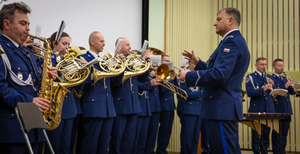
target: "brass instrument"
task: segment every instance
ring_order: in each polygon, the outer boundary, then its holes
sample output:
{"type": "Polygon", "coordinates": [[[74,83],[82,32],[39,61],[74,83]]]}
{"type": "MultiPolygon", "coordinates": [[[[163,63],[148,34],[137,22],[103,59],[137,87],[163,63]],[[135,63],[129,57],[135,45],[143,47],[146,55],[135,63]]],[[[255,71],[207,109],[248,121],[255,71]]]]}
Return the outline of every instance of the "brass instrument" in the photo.
{"type": "MultiPolygon", "coordinates": [[[[272,99],[273,103],[278,103],[278,100],[277,100],[275,95],[272,95],[272,99]]],[[[271,84],[269,82],[269,79],[265,70],[264,72],[267,83],[267,84],[271,84]]],[[[272,93],[273,89],[273,88],[270,89],[272,93]]]]}
{"type": "MultiPolygon", "coordinates": [[[[187,93],[185,91],[171,83],[169,81],[173,79],[175,75],[175,73],[173,70],[169,71],[169,68],[167,64],[161,64],[158,68],[150,67],[152,70],[156,71],[156,72],[155,76],[159,78],[159,79],[165,83],[166,84],[160,83],[161,87],[162,86],[177,94],[182,97],[183,97],[186,101],[188,96],[187,93]]],[[[151,52],[152,55],[164,55],[164,52],[156,48],[152,47],[148,47],[147,50],[151,52]]],[[[180,68],[176,68],[178,67],[173,66],[174,69],[178,69],[180,68]]],[[[180,72],[182,70],[181,68],[180,72]]]]}
{"type": "Polygon", "coordinates": [[[140,75],[144,73],[149,70],[150,64],[145,58],[142,54],[142,52],[140,52],[136,51],[136,52],[130,54],[129,58],[124,62],[126,67],[128,70],[129,71],[125,71],[124,74],[122,81],[122,85],[128,78],[135,76],[140,75]]]}
{"type": "Polygon", "coordinates": [[[155,76],[159,78],[159,79],[164,82],[160,84],[162,86],[166,88],[175,93],[181,97],[183,97],[186,101],[188,97],[188,96],[186,92],[182,89],[176,86],[168,81],[170,77],[169,72],[169,68],[167,64],[162,64],[157,68],[155,76]],[[163,83],[164,83],[165,83],[164,85],[163,83]]]}
{"type": "Polygon", "coordinates": [[[94,68],[94,86],[97,81],[107,77],[111,77],[120,75],[121,74],[125,71],[126,68],[125,65],[120,57],[115,53],[110,52],[108,49],[104,48],[103,49],[107,51],[101,58],[100,63],[99,61],[100,68],[104,71],[100,71],[94,68]]]}
{"type": "Polygon", "coordinates": [[[147,50],[148,51],[150,51],[152,55],[164,55],[164,52],[156,48],[152,47],[148,47],[147,50]]]}
{"type": "MultiPolygon", "coordinates": [[[[297,91],[294,86],[295,85],[292,85],[292,89],[293,89],[296,95],[296,97],[299,97],[299,95],[297,91]]],[[[289,82],[290,81],[287,75],[283,69],[283,72],[287,81],[289,82]]]]}
{"type": "Polygon", "coordinates": [[[77,58],[78,54],[76,51],[71,51],[73,52],[68,52],[68,53],[64,55],[64,59],[59,62],[56,67],[58,72],[60,72],[61,76],[57,75],[57,78],[62,82],[76,82],[81,80],[89,75],[89,70],[86,66],[86,65],[80,62],[81,60],[77,58]]]}
{"type": "MultiPolygon", "coordinates": [[[[60,52],[56,52],[60,58],[60,62],[58,63],[56,67],[58,72],[60,72],[61,76],[58,76],[59,75],[58,73],[57,77],[61,82],[69,82],[69,83],[73,82],[73,83],[78,81],[81,80],[85,81],[87,78],[90,72],[88,66],[80,62],[81,60],[77,58],[80,55],[84,53],[84,52],[81,51],[79,47],[75,46],[70,46],[65,55],[64,56],[64,51],[60,52]]],[[[79,98],[82,96],[83,92],[84,91],[77,91],[76,89],[72,88],[72,90],[77,98],[79,98]]]]}
{"type": "Polygon", "coordinates": [[[64,55],[64,57],[73,57],[71,56],[76,57],[83,54],[87,52],[87,50],[82,50],[77,46],[69,46],[68,51],[67,49],[67,54],[64,55]]]}
{"type": "Polygon", "coordinates": [[[50,43],[47,39],[38,37],[31,34],[29,34],[29,37],[38,39],[44,42],[45,49],[44,51],[43,76],[41,83],[41,87],[39,93],[39,97],[44,98],[50,101],[49,110],[45,110],[43,113],[43,117],[47,125],[47,130],[52,130],[58,127],[60,123],[63,104],[63,103],[66,93],[70,91],[66,88],[75,86],[80,84],[84,82],[84,81],[88,76],[88,71],[85,71],[86,75],[81,77],[83,78],[74,82],[54,82],[52,78],[49,77],[48,73],[49,73],[52,66],[51,56],[52,52],[51,50],[50,43]]]}

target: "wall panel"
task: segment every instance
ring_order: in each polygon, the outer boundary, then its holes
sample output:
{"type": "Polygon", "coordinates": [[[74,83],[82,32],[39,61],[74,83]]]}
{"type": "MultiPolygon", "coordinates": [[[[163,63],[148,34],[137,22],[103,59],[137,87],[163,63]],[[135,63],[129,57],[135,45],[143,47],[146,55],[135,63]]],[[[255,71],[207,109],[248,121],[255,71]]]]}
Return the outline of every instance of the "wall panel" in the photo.
{"type": "MultiPolygon", "coordinates": [[[[272,61],[277,58],[283,59],[285,63],[285,70],[291,72],[299,71],[300,65],[299,42],[300,44],[299,31],[299,12],[300,4],[298,0],[213,0],[209,1],[203,0],[166,0],[166,20],[166,53],[170,55],[171,59],[177,67],[180,61],[181,53],[184,49],[193,50],[205,62],[217,46],[222,38],[215,34],[215,29],[213,25],[215,21],[218,10],[225,7],[235,7],[239,9],[241,13],[241,21],[240,30],[247,42],[251,56],[250,64],[248,69],[248,73],[254,72],[257,69],[254,67],[256,58],[263,56],[268,59],[268,63],[267,72],[273,72],[272,61]]],[[[293,111],[291,126],[288,137],[287,151],[300,152],[300,111],[299,98],[292,96],[291,100],[293,111]]],[[[239,142],[242,149],[251,149],[251,129],[239,123],[239,142]]],[[[180,126],[179,119],[175,117],[173,131],[169,148],[172,151],[180,151],[180,146],[179,136],[180,126]]],[[[245,97],[246,101],[243,104],[243,112],[247,112],[250,100],[246,95],[245,97]]],[[[294,80],[300,80],[300,77],[295,76],[294,80]]]]}

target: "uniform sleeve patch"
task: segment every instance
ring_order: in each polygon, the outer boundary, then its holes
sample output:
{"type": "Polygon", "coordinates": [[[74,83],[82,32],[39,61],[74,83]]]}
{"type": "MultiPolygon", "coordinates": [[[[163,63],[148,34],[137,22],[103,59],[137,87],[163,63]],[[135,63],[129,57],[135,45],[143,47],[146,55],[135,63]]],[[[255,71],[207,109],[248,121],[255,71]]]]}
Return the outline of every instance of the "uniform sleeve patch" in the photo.
{"type": "Polygon", "coordinates": [[[226,48],[224,48],[223,52],[229,53],[230,49],[226,48]]]}

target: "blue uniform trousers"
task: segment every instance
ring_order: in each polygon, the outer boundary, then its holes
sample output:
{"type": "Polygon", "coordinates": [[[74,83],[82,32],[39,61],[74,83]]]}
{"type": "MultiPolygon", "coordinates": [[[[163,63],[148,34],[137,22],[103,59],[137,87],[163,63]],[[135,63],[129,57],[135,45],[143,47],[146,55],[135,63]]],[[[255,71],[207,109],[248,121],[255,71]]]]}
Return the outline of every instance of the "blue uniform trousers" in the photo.
{"type": "MultiPolygon", "coordinates": [[[[255,130],[252,129],[252,149],[254,154],[259,154],[260,152],[260,139],[259,139],[258,135],[255,130]]],[[[269,146],[269,140],[270,128],[265,125],[261,125],[264,127],[262,127],[263,131],[263,145],[266,152],[269,146]]],[[[261,150],[261,151],[265,151],[263,150],[261,150]]]]}
{"type": "Polygon", "coordinates": [[[107,152],[110,137],[113,124],[113,118],[84,118],[83,120],[84,122],[85,134],[83,142],[82,151],[83,154],[106,154],[107,152]]]}
{"type": "Polygon", "coordinates": [[[150,116],[138,116],[137,119],[137,127],[135,141],[135,149],[134,154],[145,154],[146,148],[147,139],[148,131],[149,126],[150,116]]]}
{"type": "Polygon", "coordinates": [[[209,135],[209,131],[208,120],[206,119],[201,119],[201,130],[200,128],[201,136],[201,146],[203,150],[202,154],[210,154],[211,152],[209,145],[210,145],[209,135]]]}
{"type": "Polygon", "coordinates": [[[170,138],[172,130],[173,123],[174,117],[174,111],[161,111],[160,116],[160,123],[158,137],[157,143],[157,147],[156,154],[167,154],[167,153],[166,149],[169,143],[170,138]]]}
{"type": "Polygon", "coordinates": [[[197,148],[199,140],[199,136],[201,125],[201,121],[199,117],[199,115],[192,115],[182,114],[180,119],[181,123],[181,132],[180,136],[181,144],[181,154],[197,154],[197,148]]]}
{"type": "MultiPolygon", "coordinates": [[[[30,154],[28,149],[26,143],[0,143],[0,153],[7,154],[30,154]]],[[[41,142],[37,143],[31,143],[32,149],[34,154],[38,153],[39,143],[43,143],[41,142]]]]}
{"type": "Polygon", "coordinates": [[[76,140],[76,136],[78,128],[79,118],[80,114],[78,114],[73,120],[73,124],[71,136],[70,149],[70,154],[73,154],[74,152],[74,147],[76,140]]]}
{"type": "MultiPolygon", "coordinates": [[[[70,149],[71,135],[72,132],[69,130],[72,130],[73,124],[73,118],[71,119],[62,119],[59,126],[55,129],[53,130],[47,131],[47,134],[49,138],[51,144],[55,153],[57,154],[62,153],[66,154],[69,153],[70,149]]],[[[50,152],[47,145],[46,147],[45,145],[45,154],[49,154],[50,152]]]]}
{"type": "Polygon", "coordinates": [[[132,114],[128,115],[116,115],[118,116],[114,118],[113,126],[110,143],[109,148],[109,153],[112,154],[132,154],[134,149],[134,143],[137,126],[137,114],[132,114]]]}
{"type": "MultiPolygon", "coordinates": [[[[282,122],[282,130],[281,128],[282,136],[282,150],[283,154],[285,154],[285,148],[287,143],[287,139],[288,131],[290,126],[290,122],[282,122]]],[[[278,133],[273,130],[272,133],[272,142],[273,150],[273,154],[279,154],[280,152],[280,146],[279,137],[279,133],[278,133]]]]}
{"type": "MultiPolygon", "coordinates": [[[[76,154],[81,154],[82,152],[82,148],[84,136],[85,135],[84,132],[85,131],[84,128],[83,116],[81,113],[79,116],[78,124],[77,133],[77,137],[76,146],[75,148],[76,154]]],[[[72,154],[74,153],[69,153],[72,154]]]]}
{"type": "Polygon", "coordinates": [[[237,140],[236,134],[237,128],[236,130],[237,121],[227,120],[221,120],[223,121],[217,120],[208,120],[210,134],[211,148],[211,152],[215,154],[234,154],[239,153],[240,149],[238,150],[236,146],[237,140]]]}
{"type": "Polygon", "coordinates": [[[152,116],[150,118],[148,132],[147,138],[146,151],[145,153],[147,154],[151,154],[154,150],[156,140],[157,136],[158,126],[160,118],[160,112],[152,112],[152,116]]]}
{"type": "Polygon", "coordinates": [[[236,125],[236,139],[237,137],[236,142],[237,140],[236,145],[236,149],[237,153],[235,154],[241,154],[241,148],[240,150],[239,140],[238,127],[238,122],[236,125]]]}

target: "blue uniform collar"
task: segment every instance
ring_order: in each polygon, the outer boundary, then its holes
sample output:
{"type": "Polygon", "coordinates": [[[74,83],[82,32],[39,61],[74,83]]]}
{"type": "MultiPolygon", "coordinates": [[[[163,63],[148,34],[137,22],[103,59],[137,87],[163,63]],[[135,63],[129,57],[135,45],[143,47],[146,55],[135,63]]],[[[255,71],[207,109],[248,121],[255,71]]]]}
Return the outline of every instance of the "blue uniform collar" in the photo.
{"type": "Polygon", "coordinates": [[[87,56],[91,59],[95,58],[94,57],[91,52],[93,52],[88,50],[86,53],[87,56]]]}
{"type": "Polygon", "coordinates": [[[274,72],[273,75],[278,77],[282,76],[274,72]]]}
{"type": "Polygon", "coordinates": [[[222,39],[223,41],[227,36],[228,35],[232,32],[235,31],[239,31],[239,29],[235,29],[231,30],[224,35],[222,39]]]}
{"type": "Polygon", "coordinates": [[[12,43],[17,47],[19,47],[19,44],[18,44],[13,40],[11,38],[4,34],[1,35],[4,36],[6,39],[7,37],[7,41],[8,40],[12,43]]]}
{"type": "Polygon", "coordinates": [[[98,57],[99,55],[100,54],[96,54],[94,51],[90,50],[89,49],[89,53],[94,57],[98,57]]]}
{"type": "Polygon", "coordinates": [[[256,70],[255,72],[257,75],[262,76],[262,73],[256,70]]]}

